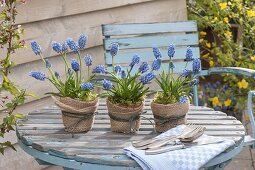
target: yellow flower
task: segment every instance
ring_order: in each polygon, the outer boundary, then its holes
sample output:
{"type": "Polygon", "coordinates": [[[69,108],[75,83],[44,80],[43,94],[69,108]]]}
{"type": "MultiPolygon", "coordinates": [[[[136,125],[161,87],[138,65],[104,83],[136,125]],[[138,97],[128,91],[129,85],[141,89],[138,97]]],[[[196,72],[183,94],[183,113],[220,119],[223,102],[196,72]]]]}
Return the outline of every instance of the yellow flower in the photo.
{"type": "Polygon", "coordinates": [[[225,33],[224,32],[224,36],[228,39],[230,39],[232,36],[232,32],[228,31],[225,33]]]}
{"type": "Polygon", "coordinates": [[[241,80],[243,81],[238,82],[238,86],[241,90],[241,88],[246,89],[248,86],[248,82],[244,79],[241,80]]]}
{"type": "Polygon", "coordinates": [[[205,40],[203,39],[201,39],[200,38],[199,43],[201,43],[205,40]]]}
{"type": "Polygon", "coordinates": [[[242,10],[243,6],[242,3],[238,3],[240,4],[237,6],[239,10],[242,10]]]}
{"type": "Polygon", "coordinates": [[[220,3],[219,5],[221,9],[222,10],[226,8],[227,8],[227,3],[220,3]]]}
{"type": "Polygon", "coordinates": [[[213,22],[217,22],[218,20],[218,18],[216,17],[214,17],[213,22]]]}
{"type": "Polygon", "coordinates": [[[225,17],[224,20],[224,22],[229,23],[229,21],[228,17],[225,17]]]}
{"type": "Polygon", "coordinates": [[[230,100],[232,99],[227,99],[224,103],[224,105],[228,107],[229,106],[230,106],[232,101],[230,100]]]}
{"type": "Polygon", "coordinates": [[[250,121],[250,118],[248,114],[245,114],[245,119],[246,121],[250,121]]]}
{"type": "Polygon", "coordinates": [[[210,67],[214,66],[214,61],[210,60],[209,63],[210,67]]]}
{"type": "Polygon", "coordinates": [[[255,55],[250,57],[252,61],[255,61],[255,55]]]}
{"type": "Polygon", "coordinates": [[[214,97],[213,96],[212,101],[213,106],[221,106],[221,104],[218,98],[219,97],[214,97]]]}
{"type": "Polygon", "coordinates": [[[253,10],[248,10],[247,12],[247,16],[250,17],[255,17],[255,11],[253,10]]]}
{"type": "Polygon", "coordinates": [[[206,43],[206,46],[209,48],[211,48],[211,43],[206,43]]]}
{"type": "Polygon", "coordinates": [[[201,30],[200,35],[203,36],[207,35],[207,33],[203,31],[202,32],[201,30]]]}
{"type": "Polygon", "coordinates": [[[203,54],[203,58],[208,58],[209,57],[209,53],[208,53],[204,55],[203,54]]]}

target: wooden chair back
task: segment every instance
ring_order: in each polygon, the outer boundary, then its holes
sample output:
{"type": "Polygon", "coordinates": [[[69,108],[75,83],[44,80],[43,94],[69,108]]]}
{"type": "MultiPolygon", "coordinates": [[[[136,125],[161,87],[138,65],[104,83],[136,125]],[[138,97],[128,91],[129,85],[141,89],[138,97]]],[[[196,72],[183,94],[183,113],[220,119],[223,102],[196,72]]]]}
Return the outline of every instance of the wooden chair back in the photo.
{"type": "Polygon", "coordinates": [[[118,55],[114,59],[115,65],[121,65],[125,67],[130,63],[134,54],[138,54],[140,57],[140,61],[146,61],[150,63],[154,60],[152,49],[154,47],[160,48],[162,55],[162,65],[166,71],[168,64],[169,58],[167,54],[167,49],[170,44],[174,44],[176,47],[176,51],[173,60],[175,66],[174,73],[181,73],[187,63],[187,69],[192,69],[192,62],[184,62],[187,47],[190,46],[193,51],[193,58],[200,58],[199,43],[198,38],[197,27],[197,23],[194,21],[183,21],[185,22],[153,23],[143,23],[121,24],[112,24],[102,25],[102,32],[104,37],[103,41],[103,45],[105,50],[105,63],[109,69],[111,69],[112,63],[112,58],[110,54],[110,49],[111,43],[118,43],[120,48],[118,55]]]}

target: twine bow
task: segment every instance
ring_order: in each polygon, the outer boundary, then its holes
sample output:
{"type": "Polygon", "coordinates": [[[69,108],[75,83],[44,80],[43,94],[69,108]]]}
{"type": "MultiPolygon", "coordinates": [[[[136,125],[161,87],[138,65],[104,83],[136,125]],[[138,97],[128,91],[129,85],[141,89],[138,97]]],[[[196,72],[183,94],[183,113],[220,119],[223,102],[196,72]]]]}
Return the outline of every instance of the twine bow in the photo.
{"type": "Polygon", "coordinates": [[[159,120],[160,121],[155,124],[162,125],[169,122],[174,121],[176,122],[177,121],[181,119],[185,118],[186,115],[177,116],[173,117],[165,117],[157,115],[154,114],[154,118],[159,120]]]}
{"type": "Polygon", "coordinates": [[[129,122],[129,131],[132,132],[136,130],[134,127],[133,129],[135,121],[139,119],[141,114],[144,112],[140,112],[136,114],[133,114],[131,117],[127,118],[121,118],[109,112],[109,114],[108,112],[110,118],[116,121],[125,122],[129,122]]]}
{"type": "Polygon", "coordinates": [[[80,114],[78,113],[73,113],[62,111],[62,114],[66,116],[75,118],[79,118],[78,121],[77,121],[69,126],[67,127],[66,128],[66,129],[70,129],[71,130],[75,129],[78,124],[84,120],[92,118],[97,112],[93,113],[80,114]]]}

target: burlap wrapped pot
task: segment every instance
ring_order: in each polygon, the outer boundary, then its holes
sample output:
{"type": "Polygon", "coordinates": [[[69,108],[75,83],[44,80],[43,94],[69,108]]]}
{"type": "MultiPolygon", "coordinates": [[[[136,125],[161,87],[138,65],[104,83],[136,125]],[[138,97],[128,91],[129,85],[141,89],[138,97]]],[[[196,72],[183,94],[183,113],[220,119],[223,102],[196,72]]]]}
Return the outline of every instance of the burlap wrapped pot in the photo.
{"type": "Polygon", "coordinates": [[[62,113],[62,117],[63,123],[65,127],[65,131],[75,133],[81,132],[85,132],[89,131],[92,127],[94,122],[95,113],[97,109],[98,103],[98,98],[97,98],[93,101],[89,102],[85,102],[66,97],[57,98],[53,97],[54,101],[55,99],[55,104],[61,109],[62,113]]]}
{"type": "Polygon", "coordinates": [[[165,104],[160,104],[153,102],[151,104],[151,108],[153,113],[155,124],[155,128],[157,132],[164,132],[181,124],[185,124],[186,123],[186,119],[185,117],[189,109],[189,102],[184,104],[178,103],[163,105],[165,104]]]}
{"type": "Polygon", "coordinates": [[[107,106],[110,119],[111,126],[111,130],[114,132],[127,133],[131,133],[136,131],[139,130],[140,126],[140,114],[141,114],[143,110],[144,102],[142,102],[139,104],[133,107],[124,107],[117,104],[113,104],[112,102],[107,99],[107,106]]]}

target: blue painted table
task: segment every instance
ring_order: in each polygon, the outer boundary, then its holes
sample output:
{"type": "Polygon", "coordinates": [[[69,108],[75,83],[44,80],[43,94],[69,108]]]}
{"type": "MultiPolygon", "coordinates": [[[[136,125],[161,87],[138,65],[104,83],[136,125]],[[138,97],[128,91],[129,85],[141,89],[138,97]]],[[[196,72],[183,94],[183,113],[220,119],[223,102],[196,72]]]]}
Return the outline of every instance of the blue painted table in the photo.
{"type": "MultiPolygon", "coordinates": [[[[125,134],[115,133],[110,131],[110,122],[107,113],[107,109],[105,104],[105,100],[100,100],[100,102],[93,129],[87,133],[81,133],[71,134],[64,131],[64,127],[62,123],[61,114],[60,110],[55,106],[49,107],[29,113],[26,120],[19,121],[16,126],[17,130],[17,134],[21,148],[34,157],[40,164],[55,165],[61,166],[67,169],[84,169],[88,170],[99,169],[109,170],[120,169],[124,170],[131,169],[141,169],[135,161],[129,158],[123,153],[122,149],[126,146],[130,145],[131,141],[151,138],[157,135],[153,130],[153,127],[147,119],[154,120],[150,108],[150,100],[148,99],[145,103],[145,110],[148,112],[143,115],[147,118],[141,121],[142,124],[140,129],[141,130],[134,134],[125,134]]],[[[188,123],[200,124],[206,127],[206,134],[235,140],[236,144],[209,162],[204,167],[211,169],[223,169],[226,164],[236,155],[242,150],[245,132],[245,129],[241,122],[230,116],[227,116],[224,112],[216,111],[210,108],[198,106],[191,106],[187,116],[188,123]]]]}

